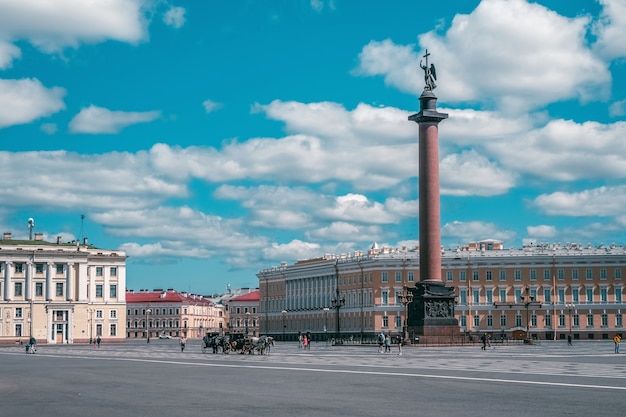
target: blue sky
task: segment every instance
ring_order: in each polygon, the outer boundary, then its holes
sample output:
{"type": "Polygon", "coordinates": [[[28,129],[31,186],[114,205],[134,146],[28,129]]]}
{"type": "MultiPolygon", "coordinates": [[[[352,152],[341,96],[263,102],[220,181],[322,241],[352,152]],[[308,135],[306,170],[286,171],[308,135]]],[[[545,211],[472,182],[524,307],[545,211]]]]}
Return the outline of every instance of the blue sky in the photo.
{"type": "Polygon", "coordinates": [[[346,0],[258,1],[62,0],[0,0],[0,226],[16,238],[28,238],[28,217],[47,240],[88,238],[93,245],[128,252],[128,289],[172,288],[199,293],[223,292],[227,287],[257,287],[256,271],[281,263],[369,248],[373,242],[394,247],[418,244],[417,158],[417,126],[406,118],[419,110],[418,99],[424,85],[419,63],[426,47],[437,67],[439,110],[451,116],[440,125],[442,244],[449,249],[479,239],[500,239],[510,248],[530,242],[623,243],[626,221],[626,1],[491,0],[454,2],[346,0]]]}

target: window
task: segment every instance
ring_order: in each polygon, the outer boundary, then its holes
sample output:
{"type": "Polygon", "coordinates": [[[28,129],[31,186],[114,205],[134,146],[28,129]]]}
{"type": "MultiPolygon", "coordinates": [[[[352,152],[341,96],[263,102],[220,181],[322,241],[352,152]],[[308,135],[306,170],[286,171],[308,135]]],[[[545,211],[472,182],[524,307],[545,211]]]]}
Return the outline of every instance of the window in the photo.
{"type": "Polygon", "coordinates": [[[101,319],[103,318],[103,310],[96,310],[96,318],[101,319]]]}
{"type": "Polygon", "coordinates": [[[103,285],[101,284],[97,284],[96,287],[96,298],[102,298],[103,296],[103,285]]]}
{"type": "Polygon", "coordinates": [[[64,286],[63,283],[56,283],[56,296],[63,296],[63,290],[64,286]]]}
{"type": "Polygon", "coordinates": [[[402,327],[401,318],[401,316],[400,315],[396,315],[395,318],[395,327],[398,328],[402,327]]]}
{"type": "Polygon", "coordinates": [[[389,326],[389,320],[388,316],[384,315],[386,316],[383,316],[383,327],[388,328],[389,326]]]}
{"type": "Polygon", "coordinates": [[[479,304],[480,300],[480,290],[478,289],[473,289],[472,300],[473,303],[475,304],[479,304]]]}
{"type": "Polygon", "coordinates": [[[117,286],[116,284],[112,284],[111,286],[110,284],[110,298],[116,298],[117,296],[117,286]]]}
{"type": "Polygon", "coordinates": [[[499,280],[502,281],[506,281],[506,270],[500,270],[499,273],[499,280]]]}
{"type": "Polygon", "coordinates": [[[41,282],[36,282],[35,285],[35,295],[38,296],[43,296],[43,283],[41,282]]]}
{"type": "Polygon", "coordinates": [[[108,316],[112,319],[118,318],[117,317],[117,310],[110,310],[110,315],[108,316]]]}
{"type": "MultiPolygon", "coordinates": [[[[256,311],[256,307],[252,307],[252,314],[256,314],[257,310],[256,311]]],[[[170,308],[170,314],[172,314],[172,310],[170,308]]]]}
{"type": "Polygon", "coordinates": [[[501,302],[505,302],[507,301],[506,296],[506,289],[502,288],[503,289],[500,289],[499,301],[501,302]]]}
{"type": "Polygon", "coordinates": [[[622,327],[622,314],[620,313],[618,314],[616,314],[616,327],[622,327]]]}
{"type": "Polygon", "coordinates": [[[115,324],[110,324],[110,336],[116,336],[117,334],[117,325],[115,324]]]}
{"type": "Polygon", "coordinates": [[[552,322],[552,317],[549,311],[545,313],[545,325],[546,327],[550,327],[552,325],[551,320],[552,322]]]}
{"type": "Polygon", "coordinates": [[[57,263],[56,265],[55,263],[56,269],[56,274],[63,274],[64,272],[64,264],[61,264],[57,263]]]}
{"type": "Polygon", "coordinates": [[[487,326],[489,327],[493,327],[493,317],[490,313],[488,316],[487,314],[487,326]]]}
{"type": "Polygon", "coordinates": [[[15,329],[15,336],[20,337],[22,336],[22,324],[16,324],[15,329]]]}
{"type": "Polygon", "coordinates": [[[594,320],[593,318],[593,314],[589,313],[587,315],[587,326],[589,327],[593,327],[594,320]]]}
{"type": "Polygon", "coordinates": [[[23,318],[23,309],[20,307],[19,307],[15,309],[15,318],[23,318]]]}
{"type": "Polygon", "coordinates": [[[381,281],[384,282],[388,282],[388,272],[384,271],[383,273],[382,271],[381,277],[381,281]]]}
{"type": "Polygon", "coordinates": [[[413,271],[409,271],[408,274],[408,280],[409,282],[413,282],[414,280],[414,273],[413,271]]]}
{"type": "Polygon", "coordinates": [[[562,269],[558,269],[557,272],[557,279],[560,280],[564,280],[564,270],[562,269]]]}
{"type": "Polygon", "coordinates": [[[550,269],[544,269],[543,272],[543,280],[550,280],[550,269]]]}
{"type": "Polygon", "coordinates": [[[500,315],[500,326],[502,327],[506,327],[506,316],[504,312],[503,311],[500,315]]]}
{"type": "Polygon", "coordinates": [[[461,315],[461,325],[462,327],[466,327],[467,325],[467,318],[465,314],[461,315]]]}
{"type": "Polygon", "coordinates": [[[35,265],[35,272],[38,274],[43,274],[44,266],[42,263],[38,263],[36,264],[35,265]]]}
{"type": "Polygon", "coordinates": [[[475,270],[474,270],[472,274],[472,277],[473,281],[478,281],[479,279],[479,271],[475,270]]]}
{"type": "Polygon", "coordinates": [[[23,273],[23,264],[21,263],[16,263],[14,267],[15,268],[15,272],[16,274],[20,274],[23,273]]]}
{"type": "Polygon", "coordinates": [[[521,314],[517,313],[515,317],[516,325],[517,327],[521,327],[522,325],[522,318],[521,314]]]}
{"type": "Polygon", "coordinates": [[[601,302],[603,303],[607,303],[608,297],[608,289],[606,288],[601,288],[600,291],[601,302]]]}
{"type": "Polygon", "coordinates": [[[96,267],[96,276],[103,276],[103,267],[96,267]]]}
{"type": "Polygon", "coordinates": [[[480,317],[477,313],[476,315],[475,313],[473,321],[475,327],[480,327],[480,317]]]}
{"type": "Polygon", "coordinates": [[[578,280],[579,278],[579,273],[578,269],[572,269],[572,280],[578,280]]]}
{"type": "Polygon", "coordinates": [[[614,290],[615,298],[615,302],[617,303],[621,303],[622,301],[622,288],[620,288],[616,287],[614,290]]]}
{"type": "Polygon", "coordinates": [[[585,272],[586,278],[586,280],[592,280],[593,278],[593,273],[592,269],[588,268],[587,268],[585,272]]]}
{"type": "Polygon", "coordinates": [[[620,279],[622,278],[621,269],[619,268],[615,268],[614,271],[614,278],[616,279],[620,279]]]}
{"type": "Polygon", "coordinates": [[[573,323],[574,327],[579,327],[580,325],[580,317],[578,313],[575,313],[573,316],[573,323]]]}
{"type": "Polygon", "coordinates": [[[383,305],[387,305],[389,303],[389,299],[388,292],[387,290],[383,290],[381,293],[381,300],[383,305]]]}
{"type": "Polygon", "coordinates": [[[564,303],[565,301],[565,288],[559,288],[558,291],[558,302],[560,303],[564,303]]]}
{"type": "Polygon", "coordinates": [[[518,303],[522,301],[522,290],[520,288],[516,288],[515,291],[515,302],[518,303]]]}
{"type": "Polygon", "coordinates": [[[515,281],[520,281],[521,279],[521,270],[515,270],[514,273],[514,277],[515,281]]]}
{"type": "Polygon", "coordinates": [[[396,271],[395,274],[395,282],[402,282],[402,275],[401,271],[396,271]]]}
{"type": "Polygon", "coordinates": [[[572,301],[575,303],[579,303],[579,289],[577,288],[572,288],[572,301]]]}
{"type": "Polygon", "coordinates": [[[551,289],[549,288],[544,288],[544,302],[549,303],[551,302],[551,289]]]}
{"type": "Polygon", "coordinates": [[[460,300],[460,304],[467,304],[467,290],[465,289],[460,289],[459,296],[460,300]]]}
{"type": "Polygon", "coordinates": [[[600,279],[602,280],[606,280],[607,278],[607,272],[606,268],[602,268],[601,270],[600,268],[600,279]]]}
{"type": "Polygon", "coordinates": [[[459,274],[459,279],[461,282],[465,282],[466,280],[466,271],[460,271],[459,274]]]}
{"type": "Polygon", "coordinates": [[[559,316],[559,326],[561,327],[565,327],[565,314],[561,313],[559,316]]]}
{"type": "Polygon", "coordinates": [[[489,288],[491,289],[486,289],[486,303],[489,305],[493,304],[493,289],[489,288]]]}
{"type": "Polygon", "coordinates": [[[587,303],[591,303],[593,300],[593,288],[587,288],[586,291],[586,299],[587,303]]]}
{"type": "Polygon", "coordinates": [[[117,267],[111,267],[110,270],[110,276],[117,276],[117,267]]]}
{"type": "Polygon", "coordinates": [[[453,275],[452,271],[447,271],[446,274],[446,280],[449,281],[453,281],[453,275]]]}
{"type": "Polygon", "coordinates": [[[492,281],[492,271],[488,270],[487,272],[486,270],[486,281],[492,281]]]}
{"type": "Polygon", "coordinates": [[[16,282],[14,285],[14,295],[17,296],[22,296],[22,283],[20,282],[16,282]]]}
{"type": "Polygon", "coordinates": [[[601,326],[604,327],[608,327],[608,315],[605,313],[604,312],[601,316],[601,326]]]}
{"type": "Polygon", "coordinates": [[[531,269],[530,272],[530,280],[534,280],[533,281],[537,279],[537,274],[535,269],[531,269]]]}

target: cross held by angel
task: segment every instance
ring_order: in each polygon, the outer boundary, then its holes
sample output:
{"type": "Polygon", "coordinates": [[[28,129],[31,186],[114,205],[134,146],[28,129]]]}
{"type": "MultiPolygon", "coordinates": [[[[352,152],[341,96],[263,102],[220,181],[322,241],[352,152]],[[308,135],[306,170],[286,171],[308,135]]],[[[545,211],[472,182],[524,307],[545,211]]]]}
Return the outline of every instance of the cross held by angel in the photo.
{"type": "Polygon", "coordinates": [[[437,79],[435,66],[431,63],[429,67],[428,60],[429,54],[426,48],[424,57],[426,61],[425,60],[425,65],[422,64],[422,60],[420,60],[420,66],[424,73],[425,85],[425,89],[433,91],[436,87],[435,80],[437,79]]]}

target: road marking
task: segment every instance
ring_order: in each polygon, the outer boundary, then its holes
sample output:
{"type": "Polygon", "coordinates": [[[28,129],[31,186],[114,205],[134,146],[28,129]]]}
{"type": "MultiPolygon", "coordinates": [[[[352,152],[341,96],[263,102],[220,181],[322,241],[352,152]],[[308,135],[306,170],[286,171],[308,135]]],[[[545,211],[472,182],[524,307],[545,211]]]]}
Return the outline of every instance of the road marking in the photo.
{"type": "Polygon", "coordinates": [[[39,354],[36,356],[43,357],[73,358],[89,360],[97,360],[120,361],[167,364],[190,366],[235,368],[290,371],[305,372],[334,373],[364,375],[391,376],[417,378],[451,380],[478,382],[486,382],[527,385],[551,386],[573,388],[585,388],[611,390],[626,391],[626,387],[620,386],[569,383],[540,381],[534,381],[511,379],[461,376],[421,374],[417,373],[354,370],[336,369],[323,369],[300,367],[287,367],[263,365],[229,364],[225,364],[194,362],[188,362],[169,360],[163,360],[139,358],[132,358],[81,356],[72,356],[48,354],[39,354]]]}

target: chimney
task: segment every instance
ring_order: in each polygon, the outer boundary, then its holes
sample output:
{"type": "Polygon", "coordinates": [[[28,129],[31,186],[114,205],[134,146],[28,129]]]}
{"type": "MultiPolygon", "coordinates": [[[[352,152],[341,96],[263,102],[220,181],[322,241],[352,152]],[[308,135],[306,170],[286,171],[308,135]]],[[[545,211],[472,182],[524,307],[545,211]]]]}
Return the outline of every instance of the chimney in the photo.
{"type": "Polygon", "coordinates": [[[11,232],[4,232],[3,235],[3,240],[11,240],[11,232]]]}
{"type": "Polygon", "coordinates": [[[61,236],[57,236],[56,242],[57,244],[61,244],[61,236]]]}
{"type": "Polygon", "coordinates": [[[88,239],[89,238],[85,237],[83,239],[83,244],[84,246],[88,246],[88,239]]]}

